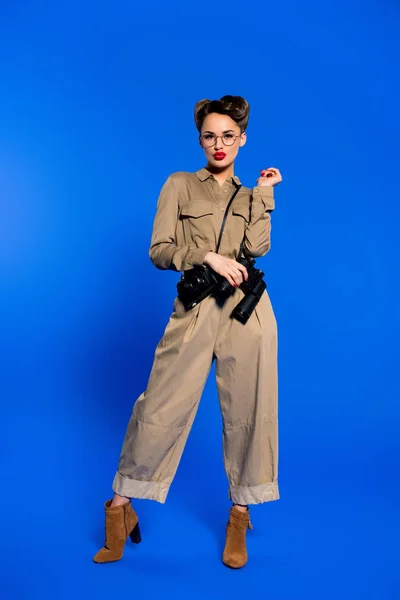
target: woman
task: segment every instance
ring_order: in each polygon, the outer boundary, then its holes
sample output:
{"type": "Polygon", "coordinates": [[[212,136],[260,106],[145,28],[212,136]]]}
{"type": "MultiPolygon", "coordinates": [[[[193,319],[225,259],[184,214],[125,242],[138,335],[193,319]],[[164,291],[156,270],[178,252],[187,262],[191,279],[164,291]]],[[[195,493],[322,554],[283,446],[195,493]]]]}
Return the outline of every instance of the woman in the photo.
{"type": "Polygon", "coordinates": [[[233,503],[226,529],[226,541],[222,559],[228,567],[240,568],[247,562],[246,531],[250,527],[249,505],[278,499],[277,364],[277,327],[269,296],[265,290],[245,325],[230,315],[245,293],[240,287],[249,276],[246,267],[237,261],[242,241],[244,255],[255,258],[265,255],[270,248],[270,216],[274,206],[273,187],[283,179],[275,168],[264,169],[254,189],[243,187],[234,172],[234,162],[240,148],[245,145],[249,111],[249,104],[241,96],[224,96],[219,101],[200,100],[195,107],[195,121],[208,165],[194,173],[176,172],[169,176],[159,195],[149,254],[156,268],[185,271],[199,265],[207,265],[235,287],[233,294],[224,300],[214,295],[207,296],[193,308],[186,310],[180,298],[175,298],[173,312],[157,347],[147,388],[136,401],[127,429],[113,485],[114,497],[105,503],[106,535],[105,545],[94,557],[94,562],[108,562],[121,559],[128,535],[135,544],[141,540],[137,515],[131,505],[130,498],[145,498],[165,502],[185,445],[212,362],[216,360],[217,388],[223,420],[224,463],[229,485],[229,496],[233,503]],[[240,187],[229,209],[218,254],[216,244],[227,205],[237,187],[240,187]]]}

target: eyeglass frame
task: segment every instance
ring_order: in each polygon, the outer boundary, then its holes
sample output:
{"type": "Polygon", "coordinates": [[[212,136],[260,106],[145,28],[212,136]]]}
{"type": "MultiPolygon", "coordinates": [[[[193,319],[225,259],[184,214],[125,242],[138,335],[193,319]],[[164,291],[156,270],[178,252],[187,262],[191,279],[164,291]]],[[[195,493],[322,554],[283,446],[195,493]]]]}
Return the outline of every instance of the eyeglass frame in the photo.
{"type": "MultiPolygon", "coordinates": [[[[223,139],[223,137],[227,132],[226,132],[222,135],[220,135],[218,136],[213,133],[212,134],[214,137],[215,138],[213,142],[208,146],[204,146],[208,148],[211,147],[217,142],[218,138],[221,138],[223,145],[228,146],[233,146],[238,138],[240,138],[243,132],[239,135],[234,134],[235,138],[232,144],[226,144],[223,139]]],[[[200,140],[202,144],[204,142],[203,137],[204,134],[199,136],[199,140],[200,140]]]]}

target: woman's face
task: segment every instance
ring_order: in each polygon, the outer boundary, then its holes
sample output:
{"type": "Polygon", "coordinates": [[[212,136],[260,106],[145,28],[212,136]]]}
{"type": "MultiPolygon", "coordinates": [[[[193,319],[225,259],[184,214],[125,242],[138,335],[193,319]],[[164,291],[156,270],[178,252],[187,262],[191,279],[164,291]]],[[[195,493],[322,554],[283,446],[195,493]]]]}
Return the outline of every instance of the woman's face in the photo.
{"type": "Polygon", "coordinates": [[[226,168],[232,164],[238,154],[239,148],[246,143],[246,133],[241,133],[239,127],[233,119],[227,115],[212,113],[205,117],[201,130],[201,136],[206,137],[200,143],[204,150],[209,165],[222,169],[226,168]],[[222,140],[223,135],[228,142],[233,140],[233,145],[225,145],[222,140]]]}

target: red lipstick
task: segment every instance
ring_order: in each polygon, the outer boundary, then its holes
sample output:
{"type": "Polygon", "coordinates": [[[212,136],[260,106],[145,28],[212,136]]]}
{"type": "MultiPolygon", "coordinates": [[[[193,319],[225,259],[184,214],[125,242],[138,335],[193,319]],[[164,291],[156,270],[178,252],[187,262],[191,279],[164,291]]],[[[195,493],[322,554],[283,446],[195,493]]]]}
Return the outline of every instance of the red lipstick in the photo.
{"type": "Polygon", "coordinates": [[[226,156],[227,155],[223,152],[216,152],[214,155],[214,159],[219,160],[223,160],[226,156]]]}

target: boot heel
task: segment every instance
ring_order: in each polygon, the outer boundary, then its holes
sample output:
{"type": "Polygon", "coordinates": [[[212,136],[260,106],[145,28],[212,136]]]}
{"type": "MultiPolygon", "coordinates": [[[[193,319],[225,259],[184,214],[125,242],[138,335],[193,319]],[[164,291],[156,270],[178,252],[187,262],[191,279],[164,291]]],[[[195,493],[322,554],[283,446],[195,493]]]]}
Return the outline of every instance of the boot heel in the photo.
{"type": "Polygon", "coordinates": [[[141,534],[139,526],[139,522],[138,522],[132,531],[129,536],[132,542],[133,543],[137,544],[141,542],[142,541],[141,534]]]}

